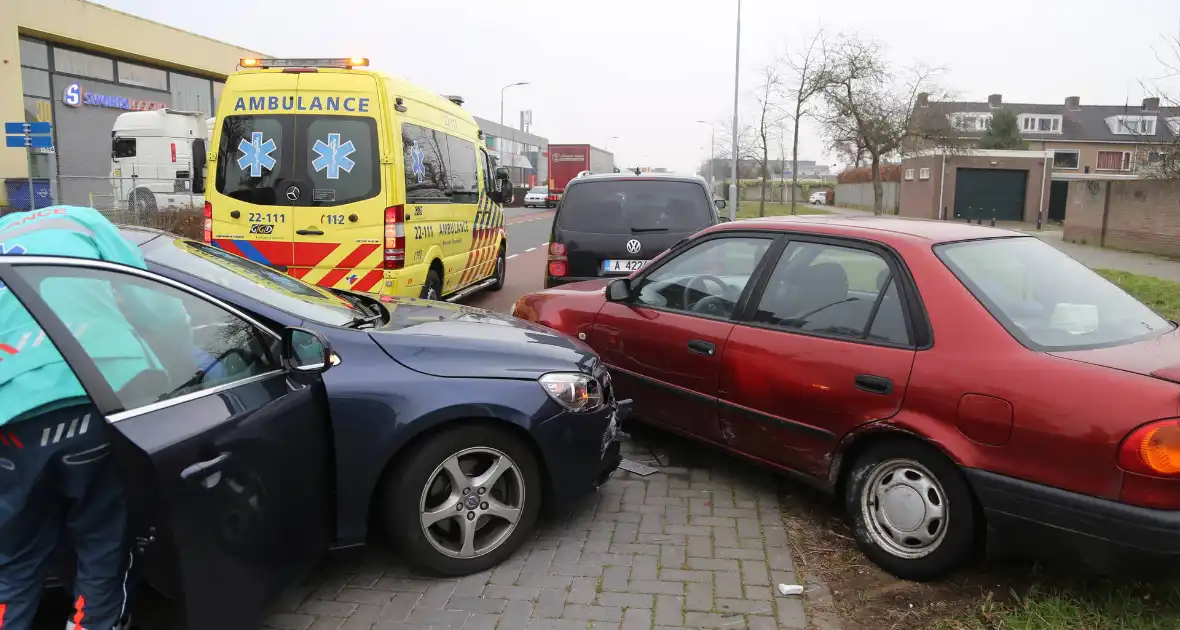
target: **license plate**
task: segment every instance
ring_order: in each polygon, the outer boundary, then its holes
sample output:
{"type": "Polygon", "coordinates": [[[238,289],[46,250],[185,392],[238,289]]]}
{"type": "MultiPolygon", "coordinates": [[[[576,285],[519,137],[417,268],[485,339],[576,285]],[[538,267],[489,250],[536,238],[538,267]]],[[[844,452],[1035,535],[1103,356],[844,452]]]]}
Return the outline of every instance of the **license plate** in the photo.
{"type": "Polygon", "coordinates": [[[612,260],[608,259],[603,261],[603,271],[609,273],[629,273],[637,270],[644,266],[649,261],[645,260],[612,260]]]}

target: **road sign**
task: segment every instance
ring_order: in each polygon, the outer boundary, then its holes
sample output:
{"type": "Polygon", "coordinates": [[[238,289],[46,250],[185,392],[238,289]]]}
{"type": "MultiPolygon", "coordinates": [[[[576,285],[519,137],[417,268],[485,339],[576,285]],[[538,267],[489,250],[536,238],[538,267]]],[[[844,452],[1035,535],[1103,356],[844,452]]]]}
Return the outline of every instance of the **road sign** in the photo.
{"type": "MultiPolygon", "coordinates": [[[[5,146],[9,148],[24,148],[53,149],[52,124],[48,122],[25,122],[6,122],[4,126],[6,138],[5,146]]],[[[29,151],[28,156],[29,165],[28,182],[28,210],[32,211],[36,209],[32,162],[33,152],[29,151]]]]}
{"type": "Polygon", "coordinates": [[[9,122],[4,125],[6,135],[22,135],[26,134],[41,135],[51,134],[52,130],[52,124],[48,122],[9,122]]]}

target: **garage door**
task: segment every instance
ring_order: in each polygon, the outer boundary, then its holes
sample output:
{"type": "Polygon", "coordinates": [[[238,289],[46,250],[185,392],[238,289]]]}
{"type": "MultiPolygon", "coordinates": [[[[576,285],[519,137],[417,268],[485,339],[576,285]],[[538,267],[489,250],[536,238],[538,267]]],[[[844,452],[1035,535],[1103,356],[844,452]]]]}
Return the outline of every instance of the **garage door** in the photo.
{"type": "Polygon", "coordinates": [[[976,169],[957,169],[955,191],[955,217],[960,219],[981,217],[987,221],[994,216],[997,220],[1008,221],[1023,221],[1025,201],[1026,184],[1028,176],[1028,170],[976,169]]]}

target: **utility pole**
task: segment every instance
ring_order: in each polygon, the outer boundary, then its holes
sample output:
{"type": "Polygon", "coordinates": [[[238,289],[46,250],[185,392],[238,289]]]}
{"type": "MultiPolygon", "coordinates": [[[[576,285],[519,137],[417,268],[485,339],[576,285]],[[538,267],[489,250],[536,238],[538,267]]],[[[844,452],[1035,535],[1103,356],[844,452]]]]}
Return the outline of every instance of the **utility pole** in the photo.
{"type": "Polygon", "coordinates": [[[710,149],[709,172],[709,180],[710,192],[711,198],[715,193],[715,180],[714,173],[715,151],[715,126],[713,123],[701,120],[696,121],[701,124],[708,124],[711,128],[711,140],[710,149]]]}
{"type": "Polygon", "coordinates": [[[731,180],[729,190],[729,216],[731,221],[736,218],[738,199],[738,173],[739,155],[738,142],[739,138],[738,121],[739,97],[740,51],[740,36],[741,0],[737,0],[737,13],[735,59],[734,104],[734,109],[732,123],[732,153],[731,180]]]}

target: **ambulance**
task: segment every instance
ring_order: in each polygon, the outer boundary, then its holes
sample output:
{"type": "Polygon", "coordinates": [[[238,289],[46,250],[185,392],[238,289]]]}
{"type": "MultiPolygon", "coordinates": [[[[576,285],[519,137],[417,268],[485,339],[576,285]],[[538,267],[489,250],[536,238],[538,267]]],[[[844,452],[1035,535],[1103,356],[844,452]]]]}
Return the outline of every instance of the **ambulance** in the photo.
{"type": "Polygon", "coordinates": [[[506,278],[506,242],[502,206],[513,199],[507,169],[494,169],[481,132],[459,97],[444,97],[369,69],[367,58],[339,59],[241,59],[241,69],[230,76],[223,89],[210,144],[203,237],[206,242],[324,288],[454,301],[481,289],[500,290],[506,278]]]}

